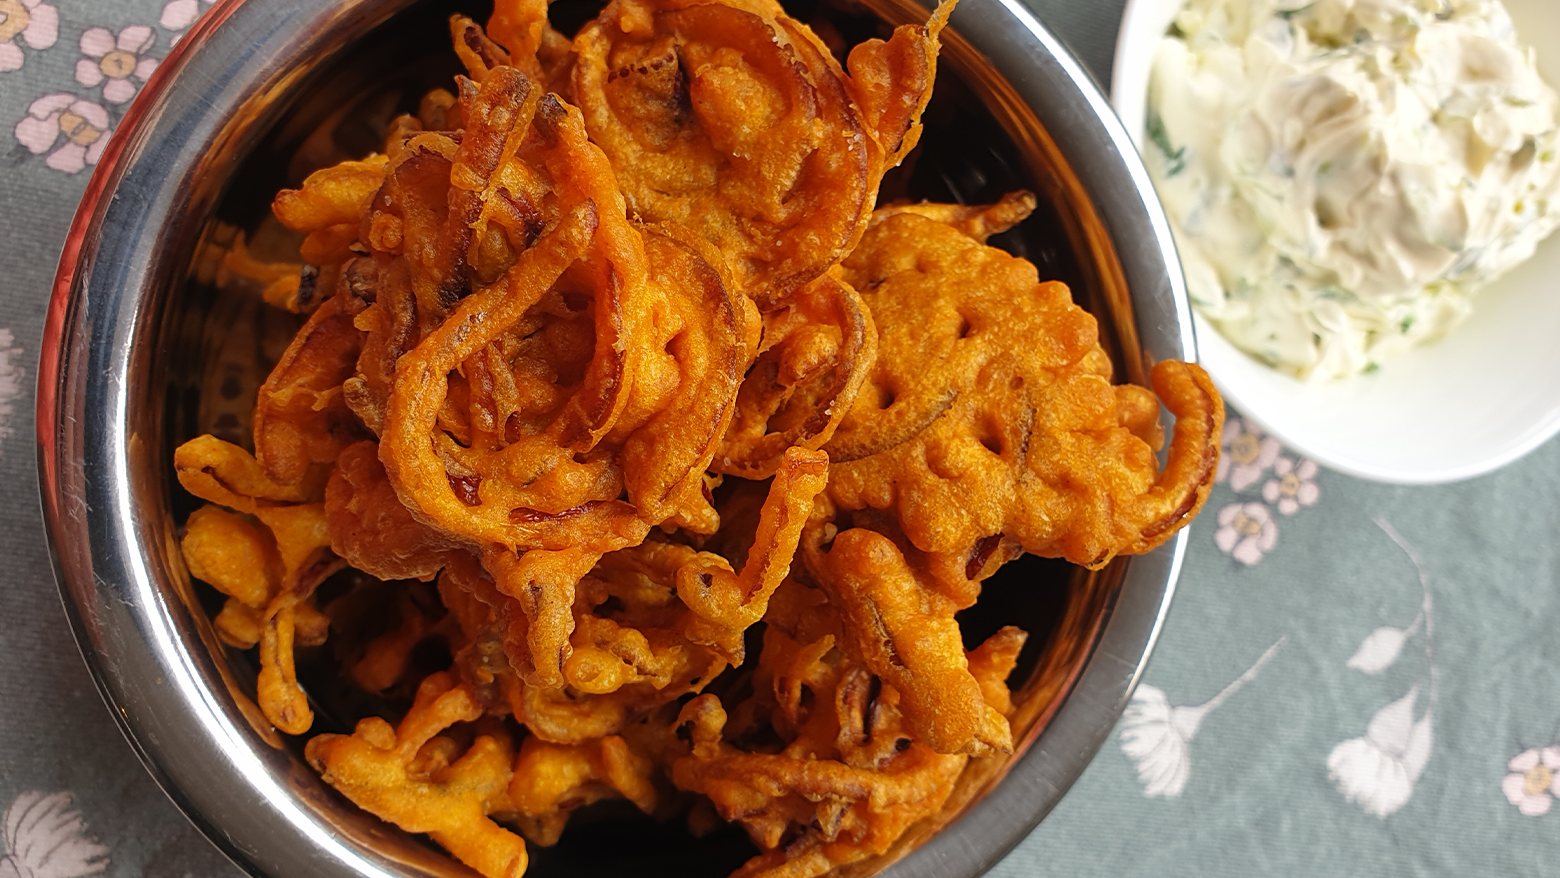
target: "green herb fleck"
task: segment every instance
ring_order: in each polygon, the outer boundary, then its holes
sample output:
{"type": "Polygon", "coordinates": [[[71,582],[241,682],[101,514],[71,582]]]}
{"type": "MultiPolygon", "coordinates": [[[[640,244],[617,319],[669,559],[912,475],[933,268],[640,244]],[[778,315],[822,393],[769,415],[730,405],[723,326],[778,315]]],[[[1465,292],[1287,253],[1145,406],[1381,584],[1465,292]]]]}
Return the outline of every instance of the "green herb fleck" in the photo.
{"type": "Polygon", "coordinates": [[[1415,323],[1415,315],[1409,315],[1400,322],[1400,330],[1402,334],[1407,334],[1415,323]]]}
{"type": "Polygon", "coordinates": [[[1380,364],[1373,361],[1368,363],[1364,370],[1366,374],[1374,373],[1380,371],[1380,364]]]}
{"type": "Polygon", "coordinates": [[[1156,112],[1150,112],[1147,121],[1147,134],[1150,140],[1167,158],[1166,178],[1173,177],[1184,171],[1186,165],[1185,156],[1185,146],[1175,150],[1171,144],[1161,116],[1156,112]]]}

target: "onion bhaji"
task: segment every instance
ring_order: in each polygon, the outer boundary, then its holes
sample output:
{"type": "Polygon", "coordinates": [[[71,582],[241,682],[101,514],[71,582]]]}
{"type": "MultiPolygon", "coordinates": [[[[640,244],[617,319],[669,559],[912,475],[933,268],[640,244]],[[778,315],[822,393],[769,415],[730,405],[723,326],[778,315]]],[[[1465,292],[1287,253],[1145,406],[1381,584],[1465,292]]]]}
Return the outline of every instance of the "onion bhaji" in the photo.
{"type": "Polygon", "coordinates": [[[1114,384],[1094,319],[1030,264],[986,244],[1036,208],[1027,191],[984,205],[876,203],[882,177],[917,145],[952,0],[928,20],[836,52],[772,0],[613,0],[571,40],[549,23],[547,0],[499,0],[487,25],[454,15],[449,33],[465,74],[389,124],[379,153],[319,170],[275,196],[273,215],[298,240],[296,261],[261,261],[233,234],[220,265],[302,323],[256,394],[249,447],[202,435],[174,451],[177,481],[206,504],[187,517],[181,546],[189,573],[227,596],[213,626],[229,646],[258,650],[257,704],[278,731],[305,736],[315,717],[294,653],[329,642],[344,682],[407,712],[361,719],[352,734],[315,734],[303,752],[326,782],[367,812],[434,841],[486,878],[518,878],[528,866],[527,844],[554,845],[577,808],[618,798],[659,819],[740,823],[760,852],[734,875],[800,878],[883,866],[911,826],[936,827],[969,763],[1015,750],[1009,681],[1026,634],[1009,626],[967,652],[958,618],[996,568],[1024,551],[1093,567],[1159,546],[1199,511],[1213,478],[1223,404],[1198,366],[1166,361],[1152,367],[1153,389],[1114,384]],[[1160,404],[1177,418],[1163,468],[1160,404]]]}

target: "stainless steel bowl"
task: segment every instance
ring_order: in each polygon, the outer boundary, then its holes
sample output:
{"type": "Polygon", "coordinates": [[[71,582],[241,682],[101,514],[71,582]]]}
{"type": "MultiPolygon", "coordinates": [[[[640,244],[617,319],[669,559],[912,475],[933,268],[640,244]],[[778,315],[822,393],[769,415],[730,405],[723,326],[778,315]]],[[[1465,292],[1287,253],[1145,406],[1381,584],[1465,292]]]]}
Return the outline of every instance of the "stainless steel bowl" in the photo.
{"type": "MultiPolygon", "coordinates": [[[[199,242],[219,212],[240,210],[284,168],[272,154],[320,105],[415,76],[416,65],[382,47],[441,43],[438,0],[338,0],[308,4],[268,0],[221,0],[179,44],[135,102],[97,168],[65,248],[48,316],[39,380],[37,416],[41,489],[61,587],[81,650],[116,721],[163,789],[218,846],[252,874],[282,877],[471,875],[439,851],[361,813],[323,784],[301,759],[299,745],[270,729],[252,702],[254,668],[217,641],[178,552],[170,451],[186,434],[187,378],[207,367],[198,341],[227,319],[191,277],[199,242]]],[[[1197,357],[1179,266],[1164,217],[1126,133],[1088,75],[1018,0],[962,0],[945,43],[945,65],[972,99],[929,130],[919,179],[898,181],[912,194],[985,198],[995,186],[1028,185],[1043,194],[1041,217],[1008,242],[1073,288],[1101,320],[1102,337],[1126,377],[1139,382],[1152,361],[1197,357]],[[972,105],[997,134],[989,144],[962,120],[972,105]]],[[[861,875],[891,862],[889,875],[966,878],[987,870],[1041,820],[1081,772],[1118,719],[1158,634],[1185,550],[1185,533],[1148,556],[1119,559],[1098,574],[1045,564],[1018,565],[988,589],[989,603],[1044,629],[1022,670],[1014,757],[972,764],[942,818],[917,827],[889,856],[846,871],[861,875]]],[[[926,16],[915,0],[868,0],[865,8],[895,24],[926,16]]],[[[532,861],[539,873],[584,874],[585,866],[562,853],[532,861]]],[[[691,875],[693,861],[682,856],[673,868],[691,875]]]]}

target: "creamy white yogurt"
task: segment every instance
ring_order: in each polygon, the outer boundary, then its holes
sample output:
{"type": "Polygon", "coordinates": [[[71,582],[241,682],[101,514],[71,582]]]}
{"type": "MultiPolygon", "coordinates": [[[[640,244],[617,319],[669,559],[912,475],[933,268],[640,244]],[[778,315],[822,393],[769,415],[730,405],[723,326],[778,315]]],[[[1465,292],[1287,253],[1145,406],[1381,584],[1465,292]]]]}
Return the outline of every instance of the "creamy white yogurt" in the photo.
{"type": "Polygon", "coordinates": [[[1535,70],[1533,50],[1519,43],[1503,5],[1494,0],[1190,0],[1157,50],[1149,92],[1147,163],[1172,221],[1194,303],[1237,347],[1298,377],[1341,377],[1372,370],[1396,352],[1441,335],[1469,313],[1471,294],[1531,254],[1560,221],[1560,98],[1535,70]]]}

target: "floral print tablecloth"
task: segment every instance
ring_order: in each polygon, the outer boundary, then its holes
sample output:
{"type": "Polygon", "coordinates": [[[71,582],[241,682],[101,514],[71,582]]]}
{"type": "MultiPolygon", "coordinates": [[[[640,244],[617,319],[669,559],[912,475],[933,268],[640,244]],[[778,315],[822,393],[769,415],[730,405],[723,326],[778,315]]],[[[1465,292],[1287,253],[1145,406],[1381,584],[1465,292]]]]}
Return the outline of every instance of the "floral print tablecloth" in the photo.
{"type": "MultiPolygon", "coordinates": [[[[1196,526],[1175,605],[1148,673],[1114,735],[1055,813],[994,871],[1003,878],[1034,875],[1209,876],[1535,876],[1560,874],[1560,814],[1550,814],[1560,781],[1560,443],[1551,443],[1499,474],[1440,488],[1393,488],[1348,479],[1292,453],[1253,425],[1233,416],[1222,438],[1225,456],[1208,510],[1196,526]]],[[[205,0],[0,0],[0,140],[0,230],[0,481],[12,502],[0,507],[0,555],[9,574],[0,598],[0,803],[0,878],[238,876],[238,872],[179,815],[136,761],[99,699],[72,642],[49,569],[38,505],[31,417],[38,342],[55,262],[87,177],[127,107],[168,49],[209,5],[205,0]]],[[[1029,0],[1103,80],[1108,70],[1122,0],[1029,0]]]]}

